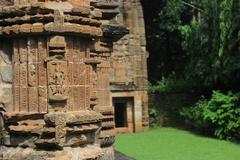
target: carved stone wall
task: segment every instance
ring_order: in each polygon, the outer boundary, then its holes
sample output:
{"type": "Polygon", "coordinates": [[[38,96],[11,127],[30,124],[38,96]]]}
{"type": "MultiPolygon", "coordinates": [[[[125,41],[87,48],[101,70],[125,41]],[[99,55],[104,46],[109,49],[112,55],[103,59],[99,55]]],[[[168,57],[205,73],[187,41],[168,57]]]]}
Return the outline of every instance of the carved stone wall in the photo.
{"type": "Polygon", "coordinates": [[[93,73],[93,67],[89,64],[87,62],[89,56],[89,52],[86,47],[88,42],[82,40],[76,37],[65,37],[55,36],[48,41],[46,37],[38,37],[16,38],[13,42],[13,48],[14,54],[13,58],[14,78],[13,86],[14,100],[14,104],[13,108],[9,108],[7,112],[23,112],[42,113],[46,113],[50,110],[62,110],[75,111],[83,109],[90,109],[90,105],[96,96],[96,79],[93,73]],[[61,101],[65,106],[56,106],[53,101],[61,101]]]}
{"type": "MultiPolygon", "coordinates": [[[[120,12],[113,8],[104,7],[100,5],[98,7],[102,9],[104,18],[106,19],[119,13],[114,23],[119,23],[124,26],[129,30],[129,33],[114,43],[113,48],[109,48],[107,43],[112,35],[106,32],[106,37],[96,44],[96,51],[101,53],[101,58],[99,58],[101,64],[97,66],[98,74],[98,79],[97,86],[99,101],[95,108],[103,113],[104,116],[103,121],[105,125],[102,129],[102,144],[111,144],[114,136],[113,132],[114,126],[114,111],[113,113],[114,105],[113,98],[130,98],[133,104],[132,109],[128,109],[128,120],[132,119],[127,128],[117,128],[116,132],[135,132],[142,131],[148,128],[148,106],[147,83],[147,62],[148,54],[146,51],[145,32],[144,25],[143,13],[141,4],[139,0],[116,0],[114,1],[120,5],[120,12]],[[112,14],[108,14],[110,9],[112,14]]],[[[112,31],[116,25],[113,24],[107,28],[112,31]]],[[[117,30],[120,32],[114,32],[115,35],[121,33],[121,30],[117,30]]],[[[106,20],[102,22],[106,25],[106,20]]],[[[124,103],[127,105],[128,102],[124,103]]]]}
{"type": "Polygon", "coordinates": [[[58,1],[36,0],[27,1],[23,0],[10,1],[6,0],[1,0],[0,15],[0,133],[0,159],[36,159],[40,158],[45,159],[68,159],[89,160],[93,159],[114,160],[113,144],[115,140],[114,103],[113,98],[127,99],[128,117],[129,127],[117,131],[131,132],[144,130],[148,128],[147,64],[147,53],[145,47],[144,23],[141,5],[138,0],[76,0],[58,1]],[[120,15],[118,8],[120,3],[120,15]]]}
{"type": "MultiPolygon", "coordinates": [[[[112,56],[111,57],[110,77],[111,91],[111,97],[133,97],[134,101],[133,111],[134,110],[133,116],[134,122],[134,131],[142,131],[148,128],[148,106],[147,83],[147,62],[148,54],[146,50],[146,45],[145,32],[143,12],[140,0],[119,0],[120,4],[120,13],[117,17],[117,22],[123,25],[129,29],[129,34],[126,35],[118,41],[114,43],[112,56]]],[[[133,132],[132,129],[123,130],[119,129],[119,132],[124,131],[133,132]]],[[[114,102],[111,103],[114,105],[114,102]]],[[[132,112],[132,110],[129,111],[132,112]]]]}
{"type": "Polygon", "coordinates": [[[111,20],[117,15],[115,11],[118,5],[111,1],[99,1],[87,0],[81,1],[77,0],[59,1],[31,0],[33,1],[17,0],[13,4],[3,3],[0,10],[0,85],[0,159],[43,159],[50,160],[55,159],[98,160],[113,160],[114,157],[112,145],[115,137],[113,119],[114,119],[113,110],[110,106],[109,91],[109,76],[107,70],[103,67],[110,67],[110,61],[109,56],[105,56],[106,51],[110,54],[112,50],[112,44],[128,32],[125,28],[115,23],[111,20]],[[103,69],[98,70],[99,63],[103,69]],[[101,97],[102,92],[108,96],[101,97]],[[102,85],[102,91],[98,88],[102,85]]]}

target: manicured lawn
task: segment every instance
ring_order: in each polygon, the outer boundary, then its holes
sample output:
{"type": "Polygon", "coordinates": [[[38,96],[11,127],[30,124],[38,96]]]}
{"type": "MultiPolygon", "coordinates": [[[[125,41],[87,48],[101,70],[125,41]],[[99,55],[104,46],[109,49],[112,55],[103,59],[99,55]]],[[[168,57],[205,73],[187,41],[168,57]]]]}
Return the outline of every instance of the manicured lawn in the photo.
{"type": "Polygon", "coordinates": [[[118,135],[115,145],[115,149],[127,155],[135,158],[138,160],[240,160],[240,145],[220,140],[198,136],[186,131],[179,130],[171,128],[159,128],[142,133],[132,134],[126,134],[118,135]]]}

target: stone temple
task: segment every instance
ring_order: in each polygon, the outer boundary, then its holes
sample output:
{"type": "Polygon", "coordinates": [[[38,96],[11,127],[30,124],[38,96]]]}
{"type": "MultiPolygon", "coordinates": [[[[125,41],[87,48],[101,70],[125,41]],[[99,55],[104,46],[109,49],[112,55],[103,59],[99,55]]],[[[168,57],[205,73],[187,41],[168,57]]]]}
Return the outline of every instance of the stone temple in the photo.
{"type": "Polygon", "coordinates": [[[117,132],[133,132],[142,131],[148,128],[147,83],[147,56],[145,45],[144,21],[140,2],[136,0],[121,1],[115,0],[58,0],[54,1],[36,0],[0,0],[0,95],[0,159],[19,160],[56,160],[60,159],[67,160],[114,160],[113,144],[115,140],[115,125],[117,132]]]}

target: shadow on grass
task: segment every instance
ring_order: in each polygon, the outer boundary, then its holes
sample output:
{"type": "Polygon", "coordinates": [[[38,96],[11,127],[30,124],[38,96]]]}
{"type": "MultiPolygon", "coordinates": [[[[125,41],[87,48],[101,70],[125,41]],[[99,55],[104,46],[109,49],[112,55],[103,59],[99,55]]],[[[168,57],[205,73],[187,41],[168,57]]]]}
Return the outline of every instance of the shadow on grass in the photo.
{"type": "Polygon", "coordinates": [[[189,127],[185,125],[181,125],[183,126],[177,126],[171,127],[182,131],[184,131],[194,135],[198,137],[209,138],[217,140],[222,140],[227,141],[233,143],[237,145],[240,145],[240,141],[236,140],[232,140],[222,139],[217,138],[213,135],[213,133],[214,135],[213,130],[211,134],[208,130],[210,130],[206,128],[205,130],[199,130],[192,127],[189,127]]]}
{"type": "Polygon", "coordinates": [[[135,159],[130,157],[118,151],[115,151],[115,156],[116,160],[137,160],[135,159]]]}

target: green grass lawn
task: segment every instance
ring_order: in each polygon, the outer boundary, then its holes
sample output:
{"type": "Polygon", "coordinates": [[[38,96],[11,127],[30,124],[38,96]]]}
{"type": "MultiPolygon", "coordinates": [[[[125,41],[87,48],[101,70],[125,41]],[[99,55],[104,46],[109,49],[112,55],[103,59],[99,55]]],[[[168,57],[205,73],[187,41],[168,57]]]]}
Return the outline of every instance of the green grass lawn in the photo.
{"type": "Polygon", "coordinates": [[[142,133],[132,134],[126,134],[118,135],[115,145],[115,149],[127,155],[135,158],[138,160],[240,160],[240,145],[221,140],[217,140],[215,139],[198,136],[186,131],[179,130],[171,128],[159,128],[142,133]]]}

